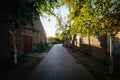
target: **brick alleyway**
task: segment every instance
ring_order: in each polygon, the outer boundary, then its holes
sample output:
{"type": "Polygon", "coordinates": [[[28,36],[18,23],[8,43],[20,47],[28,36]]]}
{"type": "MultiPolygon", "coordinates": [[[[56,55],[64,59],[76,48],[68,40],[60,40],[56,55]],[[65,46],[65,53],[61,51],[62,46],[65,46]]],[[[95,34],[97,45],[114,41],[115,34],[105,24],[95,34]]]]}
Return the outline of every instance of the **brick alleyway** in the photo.
{"type": "Polygon", "coordinates": [[[45,57],[41,63],[39,64],[38,65],[33,71],[32,73],[28,78],[28,80],[95,80],[95,79],[81,64],[77,64],[76,61],[76,59],[71,56],[62,46],[62,44],[56,44],[45,57]]]}

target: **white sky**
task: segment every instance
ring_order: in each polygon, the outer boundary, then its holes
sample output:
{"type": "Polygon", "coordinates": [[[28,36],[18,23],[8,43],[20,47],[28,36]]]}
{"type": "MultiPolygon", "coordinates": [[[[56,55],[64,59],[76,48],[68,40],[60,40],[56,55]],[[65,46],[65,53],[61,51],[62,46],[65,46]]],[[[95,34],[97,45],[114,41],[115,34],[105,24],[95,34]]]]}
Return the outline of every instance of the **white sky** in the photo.
{"type": "Polygon", "coordinates": [[[56,17],[50,16],[47,18],[41,18],[40,16],[41,21],[46,33],[46,36],[50,36],[55,37],[55,30],[56,32],[55,26],[57,22],[55,18],[56,17]],[[50,18],[50,21],[47,20],[50,18]]]}
{"type": "MultiPolygon", "coordinates": [[[[56,32],[55,26],[57,23],[56,18],[52,16],[48,16],[47,18],[40,17],[42,24],[46,32],[46,35],[49,36],[55,37],[55,30],[56,32]],[[50,19],[50,21],[47,20],[50,19]]],[[[65,15],[66,17],[69,12],[68,10],[65,6],[61,8],[59,9],[61,10],[55,10],[55,12],[59,15],[61,15],[64,19],[65,15]]]]}

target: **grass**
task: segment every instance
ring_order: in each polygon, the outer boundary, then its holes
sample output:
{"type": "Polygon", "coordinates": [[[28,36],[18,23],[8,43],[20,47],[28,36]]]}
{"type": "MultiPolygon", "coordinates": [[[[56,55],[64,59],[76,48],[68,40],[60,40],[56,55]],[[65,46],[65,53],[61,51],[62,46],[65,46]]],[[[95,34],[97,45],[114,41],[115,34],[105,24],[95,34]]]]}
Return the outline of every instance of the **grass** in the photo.
{"type": "Polygon", "coordinates": [[[108,64],[106,64],[102,61],[95,60],[95,59],[79,51],[74,52],[76,51],[73,52],[71,49],[67,48],[66,49],[71,55],[77,59],[76,63],[81,64],[94,76],[97,80],[119,80],[120,78],[118,74],[120,73],[114,72],[113,74],[109,75],[108,72],[108,64]]]}
{"type": "Polygon", "coordinates": [[[44,57],[32,57],[23,56],[19,57],[19,59],[18,64],[14,65],[14,64],[10,62],[9,64],[6,64],[2,66],[0,66],[0,79],[3,80],[26,80],[26,79],[31,72],[43,58],[44,57]]]}
{"type": "Polygon", "coordinates": [[[50,49],[54,44],[48,44],[41,46],[40,44],[36,49],[31,52],[35,53],[38,53],[45,52],[45,51],[50,49]]]}

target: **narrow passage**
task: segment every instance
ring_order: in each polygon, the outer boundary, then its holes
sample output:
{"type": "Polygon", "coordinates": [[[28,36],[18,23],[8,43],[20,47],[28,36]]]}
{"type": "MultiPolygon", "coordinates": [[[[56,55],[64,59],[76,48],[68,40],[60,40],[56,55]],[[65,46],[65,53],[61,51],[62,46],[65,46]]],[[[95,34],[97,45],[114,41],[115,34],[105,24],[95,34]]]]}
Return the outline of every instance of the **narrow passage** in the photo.
{"type": "Polygon", "coordinates": [[[95,79],[81,64],[77,64],[76,61],[76,59],[71,56],[62,46],[62,44],[56,44],[49,52],[45,57],[42,62],[41,61],[39,65],[38,63],[38,66],[34,69],[32,73],[28,78],[28,80],[95,80],[95,79]]]}

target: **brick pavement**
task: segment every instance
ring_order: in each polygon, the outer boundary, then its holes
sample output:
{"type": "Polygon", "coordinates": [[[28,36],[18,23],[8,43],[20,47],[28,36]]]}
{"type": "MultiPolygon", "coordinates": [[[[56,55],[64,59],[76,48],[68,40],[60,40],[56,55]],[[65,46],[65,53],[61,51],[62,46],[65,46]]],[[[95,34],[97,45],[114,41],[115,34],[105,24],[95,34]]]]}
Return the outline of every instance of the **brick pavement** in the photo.
{"type": "Polygon", "coordinates": [[[29,76],[27,80],[96,80],[81,64],[77,64],[76,61],[76,59],[71,56],[62,46],[62,44],[56,44],[49,52],[42,61],[42,63],[41,61],[38,65],[29,76]]]}

